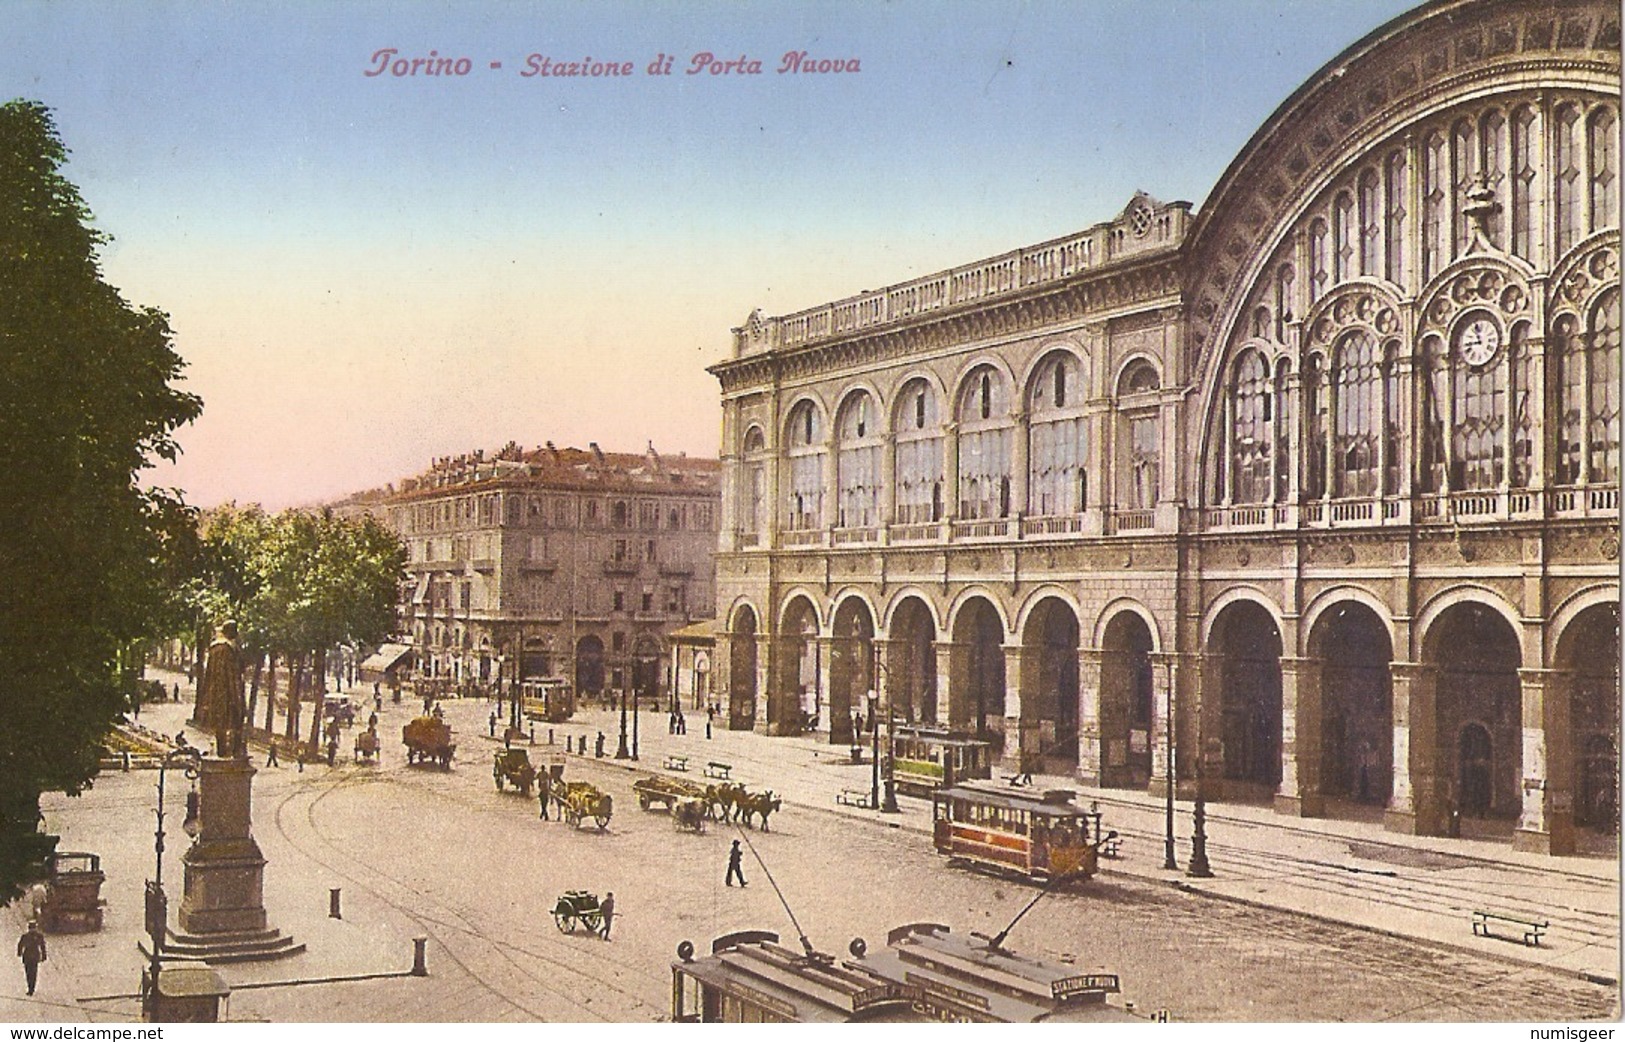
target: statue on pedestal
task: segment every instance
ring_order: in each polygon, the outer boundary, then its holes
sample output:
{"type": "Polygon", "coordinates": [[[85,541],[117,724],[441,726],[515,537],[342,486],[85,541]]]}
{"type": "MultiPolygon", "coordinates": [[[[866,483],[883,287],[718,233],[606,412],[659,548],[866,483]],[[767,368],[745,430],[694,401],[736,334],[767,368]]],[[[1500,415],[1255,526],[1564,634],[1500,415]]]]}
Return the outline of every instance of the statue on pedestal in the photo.
{"type": "Polygon", "coordinates": [[[216,754],[223,758],[246,758],[246,706],[242,675],[241,658],[237,644],[238,627],[234,620],[227,620],[219,627],[207,653],[201,687],[199,724],[215,733],[216,754]]]}

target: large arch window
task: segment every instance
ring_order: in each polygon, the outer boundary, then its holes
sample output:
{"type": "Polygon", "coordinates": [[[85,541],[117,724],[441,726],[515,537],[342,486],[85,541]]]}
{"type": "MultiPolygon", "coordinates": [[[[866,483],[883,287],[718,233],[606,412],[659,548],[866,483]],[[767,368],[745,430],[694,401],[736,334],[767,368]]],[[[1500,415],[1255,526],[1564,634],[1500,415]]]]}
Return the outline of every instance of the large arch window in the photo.
{"type": "Polygon", "coordinates": [[[1619,290],[1607,292],[1593,308],[1587,335],[1581,336],[1578,316],[1566,311],[1553,322],[1553,346],[1557,354],[1558,377],[1557,470],[1554,483],[1562,485],[1614,483],[1618,481],[1620,402],[1619,376],[1620,358],[1619,290]]]}
{"type": "Polygon", "coordinates": [[[1459,491],[1494,489],[1502,483],[1504,473],[1506,422],[1506,368],[1499,354],[1486,364],[1474,365],[1458,346],[1452,365],[1454,399],[1451,489],[1459,491]]]}
{"type": "Polygon", "coordinates": [[[877,411],[872,397],[865,391],[858,391],[848,397],[840,412],[837,427],[837,527],[869,527],[878,524],[881,474],[881,435],[876,421],[877,411]]]}
{"type": "Polygon", "coordinates": [[[1334,423],[1333,464],[1335,480],[1334,495],[1342,497],[1363,497],[1378,493],[1381,462],[1382,415],[1381,408],[1381,376],[1375,339],[1367,330],[1354,330],[1344,335],[1336,348],[1333,373],[1336,400],[1334,423]]]}
{"type": "Polygon", "coordinates": [[[917,379],[905,384],[896,403],[893,426],[896,436],[896,522],[905,524],[940,521],[944,514],[943,440],[935,391],[927,380],[917,379]]]}
{"type": "Polygon", "coordinates": [[[1235,363],[1232,387],[1231,458],[1231,479],[1230,498],[1233,503],[1244,504],[1267,502],[1271,495],[1271,457],[1274,441],[1272,427],[1273,407],[1268,368],[1262,355],[1256,350],[1247,350],[1235,363]]]}
{"type": "Polygon", "coordinates": [[[1584,129],[1579,107],[1573,104],[1564,104],[1557,109],[1553,117],[1554,153],[1554,180],[1552,188],[1554,207],[1556,213],[1557,255],[1561,256],[1573,247],[1583,236],[1585,231],[1583,198],[1586,186],[1581,181],[1581,163],[1585,148],[1583,137],[1584,129]]]}
{"type": "Polygon", "coordinates": [[[814,529],[823,526],[824,466],[826,453],[822,417],[815,404],[809,400],[803,400],[792,407],[787,432],[789,475],[785,505],[786,529],[791,531],[814,529]]]}
{"type": "Polygon", "coordinates": [[[1160,387],[1160,379],[1155,369],[1149,362],[1142,360],[1131,364],[1122,374],[1119,384],[1118,403],[1120,431],[1118,504],[1125,510],[1149,510],[1156,506],[1159,494],[1161,445],[1160,432],[1160,404],[1155,393],[1160,387]]]}
{"type": "Polygon", "coordinates": [[[1012,442],[1013,437],[1007,384],[1002,374],[987,365],[971,372],[961,393],[958,415],[960,432],[959,455],[959,516],[964,519],[988,519],[1008,516],[1010,511],[1012,442]]]}
{"type": "Polygon", "coordinates": [[[766,459],[766,439],[761,428],[753,426],[747,431],[743,446],[744,465],[741,484],[739,490],[739,514],[741,531],[752,534],[761,533],[765,521],[766,459]]]}
{"type": "Polygon", "coordinates": [[[1087,383],[1087,368],[1075,355],[1059,351],[1045,359],[1036,372],[1029,394],[1029,511],[1036,516],[1055,516],[1081,512],[1085,507],[1087,490],[1088,432],[1083,410],[1087,383]]]}

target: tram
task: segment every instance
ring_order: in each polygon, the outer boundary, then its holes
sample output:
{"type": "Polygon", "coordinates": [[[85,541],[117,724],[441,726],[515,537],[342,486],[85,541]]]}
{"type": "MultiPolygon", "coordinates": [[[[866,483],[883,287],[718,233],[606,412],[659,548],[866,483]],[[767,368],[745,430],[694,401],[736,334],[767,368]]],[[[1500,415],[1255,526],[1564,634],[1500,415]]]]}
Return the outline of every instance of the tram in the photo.
{"type": "Polygon", "coordinates": [[[928,796],[937,789],[954,786],[964,781],[990,778],[992,766],[991,743],[963,736],[944,728],[926,726],[898,725],[892,733],[892,769],[895,786],[909,795],[928,796]]]}
{"type": "Polygon", "coordinates": [[[861,938],[849,945],[850,958],[842,959],[807,948],[802,953],[783,945],[772,931],[741,931],[716,938],[710,955],[696,958],[692,943],[684,941],[673,964],[672,1020],[693,1023],[909,1023],[932,1022],[1010,1023],[1138,1020],[1124,1008],[1107,1003],[1107,996],[1121,992],[1117,974],[1050,963],[1016,953],[981,935],[957,936],[942,924],[912,923],[889,931],[886,949],[870,953],[861,938]]]}
{"type": "Polygon", "coordinates": [[[559,723],[568,720],[573,714],[575,706],[571,684],[563,678],[545,678],[522,681],[520,685],[522,713],[527,719],[540,722],[559,723]]]}
{"type": "Polygon", "coordinates": [[[1102,832],[1100,811],[1084,809],[1073,804],[1071,790],[1050,790],[1036,795],[990,787],[958,786],[933,792],[933,837],[936,850],[949,858],[1015,872],[1033,879],[1054,879],[1064,876],[1087,878],[1096,873],[1101,844],[1117,834],[1102,832]]]}

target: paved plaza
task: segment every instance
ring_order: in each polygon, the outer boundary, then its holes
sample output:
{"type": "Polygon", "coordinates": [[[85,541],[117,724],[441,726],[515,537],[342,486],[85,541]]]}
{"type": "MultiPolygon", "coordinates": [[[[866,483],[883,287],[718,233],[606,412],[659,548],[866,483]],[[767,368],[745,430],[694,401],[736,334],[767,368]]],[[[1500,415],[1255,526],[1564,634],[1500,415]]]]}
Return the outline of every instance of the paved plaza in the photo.
{"type": "MultiPolygon", "coordinates": [[[[552,729],[553,748],[604,732],[609,758],[570,755],[566,777],[592,780],[616,799],[607,830],[537,820],[536,803],[492,785],[488,702],[444,702],[459,747],[453,771],[405,767],[398,728],[422,706],[384,704],[382,764],[266,768],[256,754],[255,833],[269,861],[264,880],[270,921],[309,949],[289,960],[221,967],[233,990],[227,1016],[240,1021],[657,1021],[669,1015],[670,963],[682,939],[704,950],[716,935],[740,928],[773,928],[794,945],[796,931],[763,871],[771,871],[802,928],[821,950],[843,954],[853,936],[877,945],[894,925],[938,920],[958,932],[997,932],[1032,898],[1032,886],[946,865],[931,849],[929,803],[904,797],[896,815],[836,804],[836,793],[870,786],[871,767],[814,738],[775,739],[718,730],[707,740],[702,719],[691,715],[687,735],[669,735],[665,713],[642,714],[637,763],[615,760],[619,713],[591,707],[552,729]],[[714,825],[702,836],[676,832],[667,814],[639,810],[630,783],[660,769],[667,754],[688,756],[692,771],[715,759],[753,789],[771,788],[786,801],[767,832],[714,825]],[[616,892],[620,914],[610,941],[557,931],[548,913],[558,894],[573,889],[616,892]],[[745,890],[722,885],[729,839],[748,839],[745,890]],[[409,977],[413,937],[428,938],[428,978],[409,977]],[[331,889],[340,889],[342,919],[328,917],[331,889]]],[[[1398,836],[1371,822],[1290,820],[1253,806],[1215,805],[1208,816],[1213,879],[1197,880],[1163,869],[1162,804],[1141,794],[1083,788],[1040,776],[1035,786],[1077,788],[1125,838],[1122,854],[1085,885],[1046,898],[1007,942],[1020,952],[1123,975],[1125,1001],[1184,1020],[1472,1020],[1605,1018],[1618,1015],[1618,860],[1608,856],[1554,858],[1514,853],[1501,840],[1398,836]],[[1469,913],[1479,907],[1535,912],[1552,922],[1543,947],[1472,935],[1469,913]]],[[[62,849],[98,852],[108,875],[106,928],[99,934],[55,937],[37,997],[23,998],[20,969],[0,992],[0,1021],[126,1021],[136,1017],[142,880],[151,875],[154,772],[106,773],[84,797],[47,799],[47,826],[63,834],[62,849]]],[[[184,726],[186,704],[147,707],[141,723],[170,734],[184,726]]],[[[172,903],[178,900],[184,837],[173,828],[164,872],[172,903]]],[[[1190,804],[1178,804],[1179,860],[1189,857],[1190,804]]],[[[172,774],[169,823],[176,827],[184,799],[172,774]]],[[[538,724],[533,760],[547,750],[549,728],[538,724]]],[[[18,931],[23,913],[14,905],[3,916],[18,931]]]]}

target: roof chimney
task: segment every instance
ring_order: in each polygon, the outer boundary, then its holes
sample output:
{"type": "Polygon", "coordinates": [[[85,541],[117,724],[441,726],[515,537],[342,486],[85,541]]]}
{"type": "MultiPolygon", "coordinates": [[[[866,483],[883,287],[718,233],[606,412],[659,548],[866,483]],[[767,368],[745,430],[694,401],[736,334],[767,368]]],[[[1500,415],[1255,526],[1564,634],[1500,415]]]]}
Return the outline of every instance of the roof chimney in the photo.
{"type": "Polygon", "coordinates": [[[604,454],[599,445],[596,441],[589,442],[589,447],[595,458],[598,463],[602,464],[605,460],[604,454]]]}

